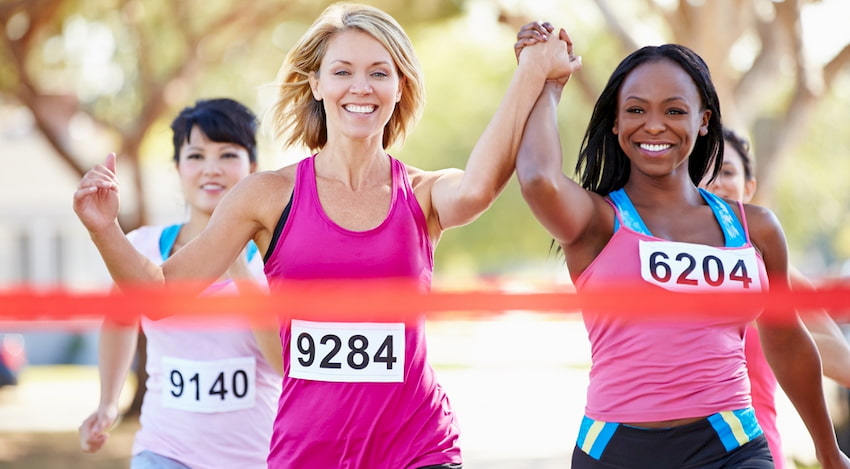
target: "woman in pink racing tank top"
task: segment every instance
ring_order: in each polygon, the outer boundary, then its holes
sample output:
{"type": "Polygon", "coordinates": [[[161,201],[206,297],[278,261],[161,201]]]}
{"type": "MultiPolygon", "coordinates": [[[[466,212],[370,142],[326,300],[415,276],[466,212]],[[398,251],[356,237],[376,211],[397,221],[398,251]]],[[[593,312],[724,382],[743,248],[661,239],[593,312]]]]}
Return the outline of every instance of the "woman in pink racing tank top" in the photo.
{"type": "MultiPolygon", "coordinates": [[[[579,292],[607,292],[625,288],[654,292],[690,292],[786,290],[788,286],[787,248],[782,228],[772,213],[765,208],[722,199],[699,187],[704,174],[716,175],[722,163],[723,139],[719,100],[706,62],[693,50],[675,43],[638,48],[617,65],[596,103],[585,134],[576,169],[580,184],[563,174],[561,145],[557,125],[557,106],[568,77],[547,82],[526,127],[517,159],[517,174],[525,200],[565,254],[567,268],[579,292]]],[[[775,465],[751,405],[744,350],[744,330],[761,311],[741,309],[731,316],[703,317],[683,306],[676,317],[648,318],[594,308],[583,309],[592,357],[587,403],[572,456],[572,469],[631,468],[675,469],[771,468],[775,465]]],[[[823,395],[819,357],[812,340],[798,320],[783,323],[759,321],[762,344],[773,371],[807,425],[823,468],[850,468],[850,461],[839,449],[823,395]]],[[[520,30],[515,48],[519,52],[553,30],[547,23],[530,23],[520,30]]]]}
{"type": "MultiPolygon", "coordinates": [[[[113,158],[85,176],[75,196],[75,209],[117,282],[137,280],[161,282],[219,276],[247,242],[253,239],[266,261],[266,274],[273,289],[301,279],[405,279],[426,288],[430,285],[433,249],[444,230],[470,223],[492,204],[511,176],[524,124],[546,80],[573,72],[580,67],[567,37],[552,37],[524,51],[500,106],[469,156],[465,169],[427,171],[405,165],[385,152],[412,130],[424,102],[422,72],[408,37],[393,18],[375,7],[343,3],[328,7],[289,52],[280,70],[279,99],[271,110],[274,128],[288,145],[308,147],[315,154],[298,164],[250,176],[233,189],[217,208],[206,230],[158,267],[132,248],[115,220],[117,197],[113,158]]],[[[280,329],[285,367],[283,384],[268,462],[269,467],[291,469],[359,469],[456,468],[462,466],[458,429],[450,405],[427,361],[422,318],[410,317],[394,322],[342,315],[332,322],[301,316],[285,320],[280,329]]]]}
{"type": "MultiPolygon", "coordinates": [[[[752,401],[758,421],[766,436],[777,469],[786,469],[786,457],[783,452],[780,432],[777,426],[776,400],[777,382],[764,354],[756,327],[748,327],[745,338],[745,354],[752,391],[752,401]]],[[[723,163],[720,171],[712,181],[704,180],[702,186],[719,196],[729,200],[749,203],[755,194],[757,185],[749,141],[730,129],[724,128],[724,142],[723,163]]],[[[821,356],[824,375],[835,380],[844,387],[850,387],[850,348],[839,327],[830,316],[821,312],[809,312],[800,317],[811,334],[821,356]]],[[[791,288],[796,289],[811,289],[811,282],[793,267],[790,271],[791,288]]]]}

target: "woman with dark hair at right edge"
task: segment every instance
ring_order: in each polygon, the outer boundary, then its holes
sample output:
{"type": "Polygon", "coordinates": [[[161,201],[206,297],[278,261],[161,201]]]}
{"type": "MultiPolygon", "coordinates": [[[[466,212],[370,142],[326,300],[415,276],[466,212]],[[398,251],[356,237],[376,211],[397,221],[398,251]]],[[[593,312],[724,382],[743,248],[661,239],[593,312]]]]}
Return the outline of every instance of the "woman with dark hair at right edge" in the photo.
{"type": "MultiPolygon", "coordinates": [[[[579,292],[605,292],[627,287],[685,292],[786,290],[788,286],[788,256],[783,230],[773,213],[759,206],[729,203],[698,187],[705,173],[718,171],[722,162],[723,136],[719,101],[706,64],[695,52],[678,44],[644,47],[630,54],[617,66],[596,103],[582,145],[577,166],[580,185],[564,174],[556,110],[568,76],[547,82],[526,125],[517,160],[517,174],[525,201],[565,254],[566,265],[579,292]]],[[[572,458],[572,468],[772,468],[775,464],[751,404],[743,340],[746,328],[762,311],[742,310],[716,317],[688,317],[689,310],[680,311],[687,320],[635,318],[625,313],[584,309],[583,314],[591,343],[592,361],[586,407],[572,458]]],[[[759,329],[764,350],[778,380],[807,425],[823,468],[850,468],[850,460],[839,450],[822,391],[820,358],[810,337],[799,320],[792,322],[762,322],[759,329]]],[[[548,23],[529,23],[520,30],[514,50],[518,53],[555,31],[548,23]]]]}

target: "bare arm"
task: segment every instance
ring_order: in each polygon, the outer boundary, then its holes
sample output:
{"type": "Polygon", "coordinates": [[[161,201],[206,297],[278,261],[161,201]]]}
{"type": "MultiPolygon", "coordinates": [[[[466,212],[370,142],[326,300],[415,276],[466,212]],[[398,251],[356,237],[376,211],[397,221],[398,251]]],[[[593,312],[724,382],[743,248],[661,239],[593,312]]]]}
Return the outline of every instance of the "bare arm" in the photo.
{"type": "MultiPolygon", "coordinates": [[[[523,197],[538,220],[565,250],[571,274],[575,277],[594,259],[613,231],[613,210],[601,196],[586,190],[563,173],[562,149],[557,122],[557,110],[565,80],[550,80],[546,84],[532,111],[525,129],[517,157],[517,176],[523,197]]],[[[517,50],[523,48],[528,41],[533,39],[534,30],[538,27],[534,22],[523,27],[518,35],[517,50]]]]}
{"type": "MultiPolygon", "coordinates": [[[[119,198],[118,183],[115,173],[115,155],[110,153],[104,165],[100,165],[85,175],[74,195],[74,210],[88,230],[112,277],[119,286],[134,283],[160,283],[176,281],[201,280],[208,284],[223,275],[250,239],[262,228],[258,214],[258,201],[266,199],[262,196],[263,182],[257,173],[243,180],[227,194],[217,207],[205,231],[168,259],[160,268],[135,249],[123,232],[117,220],[119,198]]],[[[206,285],[198,284],[198,292],[206,285]]]]}
{"type": "MultiPolygon", "coordinates": [[[[850,469],[850,460],[839,450],[831,420],[825,401],[822,385],[820,358],[813,341],[798,318],[791,323],[759,322],[759,334],[766,357],[780,385],[793,404],[812,437],[818,458],[824,468],[842,467],[850,469]]],[[[787,248],[784,235],[777,219],[770,211],[759,207],[747,206],[747,218],[750,222],[750,235],[762,254],[769,277],[772,290],[781,290],[789,288],[787,248]]]]}
{"type": "Polygon", "coordinates": [[[523,53],[502,102],[473,149],[464,171],[446,171],[434,182],[431,192],[432,208],[441,228],[445,229],[470,223],[492,204],[508,182],[515,166],[515,160],[521,137],[526,121],[546,79],[568,75],[580,68],[580,60],[570,56],[572,47],[570,43],[552,34],[547,40],[538,45],[528,47],[523,53]]]}
{"type": "MultiPolygon", "coordinates": [[[[812,337],[820,354],[824,376],[829,377],[845,387],[850,387],[850,346],[837,323],[824,311],[814,311],[810,312],[801,312],[801,318],[812,337]]],[[[791,288],[797,290],[805,289],[809,290],[814,288],[811,282],[797,270],[792,268],[790,272],[791,288]]]]}
{"type": "Polygon", "coordinates": [[[280,332],[278,328],[266,327],[256,327],[252,329],[254,337],[263,356],[273,369],[283,376],[283,370],[282,347],[280,336],[280,332]]]}
{"type": "MultiPolygon", "coordinates": [[[[263,356],[270,366],[282,376],[283,374],[282,347],[279,334],[279,327],[263,324],[252,326],[252,332],[259,349],[263,356]]],[[[241,294],[255,295],[268,293],[268,289],[264,279],[256,279],[251,272],[246,255],[239,255],[228,270],[228,276],[233,280],[241,294]]]]}
{"type": "Polygon", "coordinates": [[[547,83],[531,114],[522,139],[517,160],[517,176],[523,196],[535,216],[559,244],[568,245],[574,242],[584,233],[595,218],[601,199],[583,188],[564,174],[562,151],[557,120],[557,108],[563,87],[554,83],[547,83]]]}
{"type": "Polygon", "coordinates": [[[128,372],[135,354],[138,338],[138,321],[130,325],[105,323],[101,330],[99,341],[98,358],[100,382],[100,398],[97,410],[88,417],[79,427],[79,433],[81,448],[86,452],[95,452],[100,450],[105,443],[108,437],[107,431],[117,422],[119,410],[118,406],[120,395],[127,377],[128,372]]]}

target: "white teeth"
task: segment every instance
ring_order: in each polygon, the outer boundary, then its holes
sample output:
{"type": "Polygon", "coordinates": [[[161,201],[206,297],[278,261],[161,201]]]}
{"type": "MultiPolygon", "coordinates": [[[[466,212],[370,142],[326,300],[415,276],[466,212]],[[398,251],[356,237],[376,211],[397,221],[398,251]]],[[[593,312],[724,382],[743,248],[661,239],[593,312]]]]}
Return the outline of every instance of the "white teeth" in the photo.
{"type": "Polygon", "coordinates": [[[205,184],[200,187],[204,190],[220,190],[224,188],[222,185],[216,184],[205,184]]]}
{"type": "Polygon", "coordinates": [[[671,145],[669,144],[641,144],[640,147],[645,150],[653,152],[656,152],[665,150],[671,147],[671,145]]]}
{"type": "Polygon", "coordinates": [[[373,112],[377,106],[371,105],[352,105],[350,104],[345,106],[345,109],[350,112],[359,113],[364,113],[364,114],[373,112]]]}

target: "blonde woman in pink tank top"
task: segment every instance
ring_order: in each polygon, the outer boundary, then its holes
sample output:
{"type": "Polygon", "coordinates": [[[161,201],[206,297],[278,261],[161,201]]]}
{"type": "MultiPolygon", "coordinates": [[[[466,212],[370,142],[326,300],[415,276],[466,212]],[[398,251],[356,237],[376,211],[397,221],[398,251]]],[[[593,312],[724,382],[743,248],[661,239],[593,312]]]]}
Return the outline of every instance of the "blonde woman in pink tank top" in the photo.
{"type": "MultiPolygon", "coordinates": [[[[118,196],[113,156],[84,177],[75,196],[75,209],[116,281],[168,282],[220,276],[248,241],[253,240],[268,263],[265,271],[274,287],[294,278],[411,278],[427,289],[431,273],[431,252],[445,230],[471,223],[492,204],[511,176],[524,124],[547,79],[562,76],[580,68],[580,61],[573,57],[569,37],[552,35],[524,52],[500,105],[469,156],[465,169],[424,170],[399,163],[385,152],[412,130],[425,100],[422,72],[407,34],[392,17],[374,7],[340,2],[327,8],[289,52],[281,68],[278,100],[271,110],[271,124],[287,145],[308,147],[315,155],[307,162],[251,175],[238,185],[219,205],[206,230],[159,267],[146,259],[129,243],[115,220],[118,196]]],[[[373,469],[458,468],[462,463],[457,430],[450,405],[428,366],[421,317],[390,323],[363,318],[320,321],[299,317],[280,325],[287,366],[268,463],[270,468],[368,468],[373,469]]]]}

